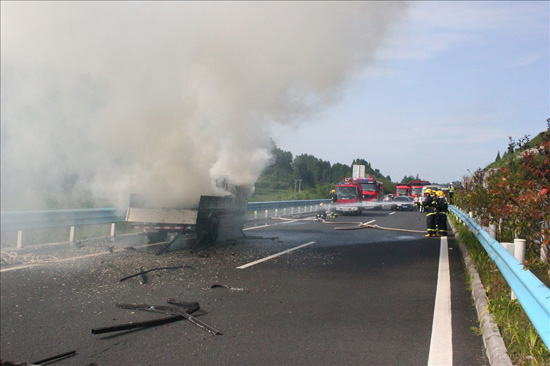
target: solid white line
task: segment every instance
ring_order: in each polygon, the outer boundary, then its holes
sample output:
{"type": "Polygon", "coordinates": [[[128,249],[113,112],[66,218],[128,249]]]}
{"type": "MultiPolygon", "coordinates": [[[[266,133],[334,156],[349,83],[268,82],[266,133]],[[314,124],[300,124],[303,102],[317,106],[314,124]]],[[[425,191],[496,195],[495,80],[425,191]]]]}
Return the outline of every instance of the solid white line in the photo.
{"type": "Polygon", "coordinates": [[[450,366],[453,364],[452,331],[451,299],[450,276],[450,270],[448,256],[448,246],[447,237],[441,237],[438,277],[431,337],[428,365],[446,365],[450,366]]]}
{"type": "Polygon", "coordinates": [[[316,241],[313,241],[306,243],[290,249],[280,252],[275,254],[256,261],[237,267],[237,269],[244,269],[252,266],[257,264],[274,258],[279,256],[296,250],[316,243],[316,241]]]}
{"type": "Polygon", "coordinates": [[[394,213],[395,215],[395,212],[391,212],[390,214],[389,212],[389,216],[393,215],[394,213]]]}

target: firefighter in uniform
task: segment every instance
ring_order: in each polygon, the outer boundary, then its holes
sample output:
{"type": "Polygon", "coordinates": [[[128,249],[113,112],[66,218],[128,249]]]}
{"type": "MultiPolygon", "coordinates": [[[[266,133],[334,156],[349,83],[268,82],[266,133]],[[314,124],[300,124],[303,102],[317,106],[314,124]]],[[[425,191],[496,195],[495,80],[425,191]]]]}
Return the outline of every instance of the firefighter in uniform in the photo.
{"type": "Polygon", "coordinates": [[[451,186],[449,188],[449,202],[452,206],[453,202],[453,198],[455,189],[454,183],[451,183],[451,186]]]}
{"type": "Polygon", "coordinates": [[[440,236],[447,236],[447,219],[448,207],[447,200],[443,191],[440,190],[436,192],[436,219],[438,234],[440,236]]]}
{"type": "Polygon", "coordinates": [[[327,212],[326,208],[323,203],[320,203],[320,204],[317,209],[317,213],[316,218],[321,221],[326,220],[327,216],[327,212]]]}
{"type": "Polygon", "coordinates": [[[424,211],[426,212],[426,218],[427,232],[426,237],[436,236],[437,232],[436,227],[436,202],[432,196],[432,189],[425,189],[425,200],[423,204],[424,211]]]}

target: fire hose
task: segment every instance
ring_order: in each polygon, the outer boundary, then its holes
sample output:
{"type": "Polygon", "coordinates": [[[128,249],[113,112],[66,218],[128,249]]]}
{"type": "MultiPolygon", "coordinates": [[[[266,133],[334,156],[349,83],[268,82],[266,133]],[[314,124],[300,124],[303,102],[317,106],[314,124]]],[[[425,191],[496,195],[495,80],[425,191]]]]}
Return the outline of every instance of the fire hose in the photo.
{"type": "MultiPolygon", "coordinates": [[[[384,227],[377,225],[369,224],[365,223],[349,222],[334,222],[323,220],[321,220],[322,223],[327,224],[354,224],[357,226],[343,227],[335,227],[334,230],[356,230],[369,228],[385,230],[392,231],[406,232],[415,233],[425,233],[425,231],[406,229],[392,228],[384,227]]],[[[298,221],[312,221],[307,219],[296,219],[279,217],[277,218],[281,220],[298,221]]]]}

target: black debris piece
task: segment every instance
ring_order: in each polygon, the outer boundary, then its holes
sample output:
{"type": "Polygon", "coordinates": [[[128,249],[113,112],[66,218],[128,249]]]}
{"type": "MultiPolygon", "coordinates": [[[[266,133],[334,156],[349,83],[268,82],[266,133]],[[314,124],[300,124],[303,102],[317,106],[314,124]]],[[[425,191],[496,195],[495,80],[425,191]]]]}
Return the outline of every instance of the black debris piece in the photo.
{"type": "Polygon", "coordinates": [[[139,276],[141,276],[144,283],[147,283],[147,279],[143,276],[146,274],[153,271],[164,270],[174,270],[184,268],[183,266],[176,266],[174,267],[164,267],[154,268],[147,270],[142,270],[142,271],[132,275],[120,279],[120,282],[139,276]]]}
{"type": "Polygon", "coordinates": [[[47,364],[59,361],[66,358],[71,357],[76,355],[76,351],[72,351],[54,356],[37,361],[32,363],[33,364],[40,365],[47,364]]]}
{"type": "Polygon", "coordinates": [[[185,319],[183,316],[170,316],[170,317],[140,322],[136,322],[118,325],[109,327],[92,329],[92,334],[101,334],[115,332],[119,331],[136,329],[141,328],[146,328],[178,321],[185,319]]]}
{"type": "Polygon", "coordinates": [[[148,321],[123,324],[116,326],[102,328],[92,329],[92,334],[99,334],[125,330],[143,328],[160,325],[185,319],[194,324],[216,335],[222,335],[220,331],[189,314],[192,314],[200,309],[198,302],[179,302],[174,299],[167,299],[168,303],[178,306],[165,306],[142,304],[117,304],[117,307],[125,309],[146,311],[167,314],[171,316],[165,318],[148,321]]]}

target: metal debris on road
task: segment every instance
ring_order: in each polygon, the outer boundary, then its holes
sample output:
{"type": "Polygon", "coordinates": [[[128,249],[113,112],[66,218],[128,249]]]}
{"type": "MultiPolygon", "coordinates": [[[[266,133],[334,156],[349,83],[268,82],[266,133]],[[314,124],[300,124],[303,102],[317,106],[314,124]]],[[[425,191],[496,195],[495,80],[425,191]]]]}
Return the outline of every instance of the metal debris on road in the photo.
{"type": "Polygon", "coordinates": [[[92,334],[99,334],[124,330],[134,329],[154,326],[185,319],[201,328],[205,329],[215,335],[223,335],[220,331],[189,314],[199,311],[200,307],[199,304],[195,302],[177,302],[173,299],[167,299],[168,303],[178,306],[165,306],[142,304],[117,304],[117,307],[125,309],[146,311],[166,314],[170,315],[168,318],[158,319],[150,321],[124,324],[106,328],[92,329],[92,334]]]}
{"type": "Polygon", "coordinates": [[[216,288],[225,288],[230,290],[231,291],[241,291],[245,290],[242,288],[238,288],[227,285],[219,284],[214,284],[210,286],[211,289],[216,288]]]}
{"type": "Polygon", "coordinates": [[[148,311],[174,315],[181,316],[192,323],[216,335],[223,335],[220,331],[209,325],[194,317],[185,309],[181,309],[177,307],[167,306],[162,306],[142,304],[117,304],[118,307],[126,309],[148,311]]]}
{"type": "Polygon", "coordinates": [[[177,266],[175,267],[164,267],[154,268],[147,270],[142,270],[142,271],[132,275],[120,279],[120,282],[139,276],[141,276],[144,283],[147,283],[147,279],[144,274],[154,271],[163,270],[172,270],[184,268],[184,266],[177,266]]]}
{"type": "Polygon", "coordinates": [[[34,362],[31,364],[39,365],[47,363],[52,363],[50,362],[56,361],[56,362],[63,359],[74,356],[76,355],[76,351],[71,351],[65,353],[54,356],[44,359],[34,362]]]}

